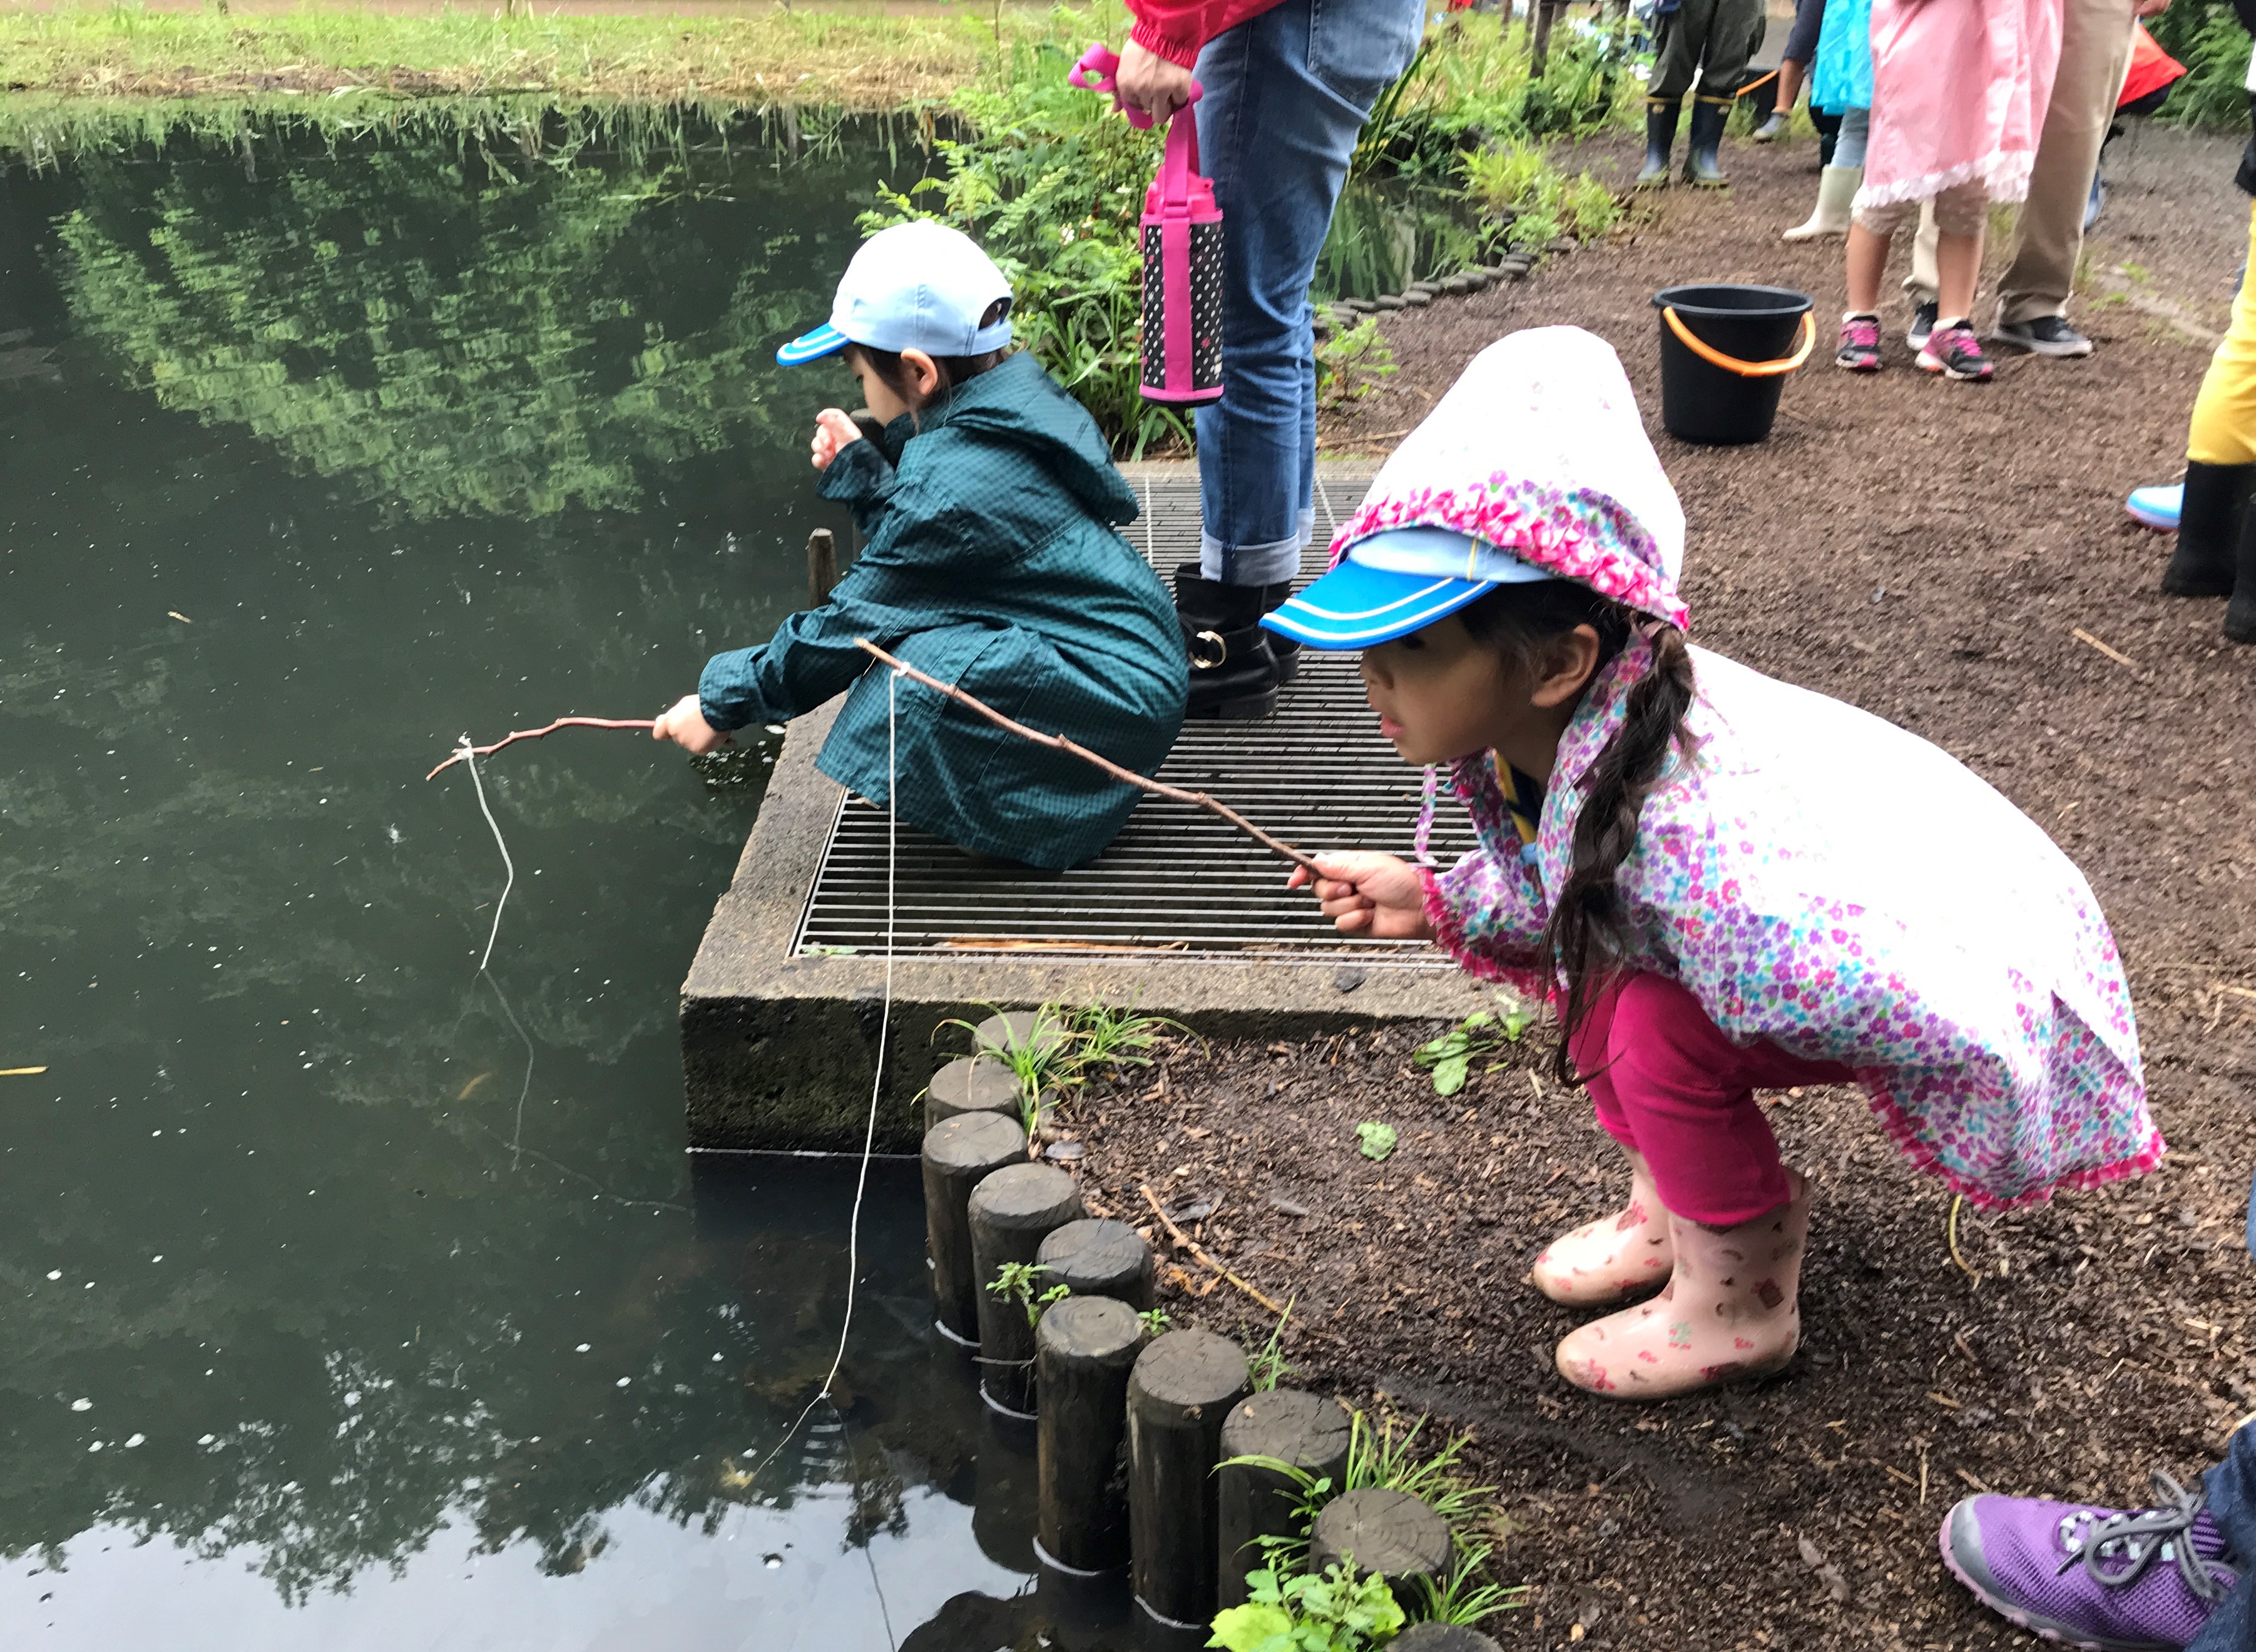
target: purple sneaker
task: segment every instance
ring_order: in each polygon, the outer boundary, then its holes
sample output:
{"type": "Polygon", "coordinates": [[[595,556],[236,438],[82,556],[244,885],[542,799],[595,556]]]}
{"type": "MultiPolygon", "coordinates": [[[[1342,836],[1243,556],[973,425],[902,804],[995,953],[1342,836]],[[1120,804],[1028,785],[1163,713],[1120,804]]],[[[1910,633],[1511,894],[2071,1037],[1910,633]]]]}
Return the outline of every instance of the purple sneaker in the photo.
{"type": "Polygon", "coordinates": [[[1941,1552],[1948,1568],[1990,1608],[2042,1637],[2094,1652],[2181,1652],[2238,1578],[2238,1568],[2224,1562],[2225,1541],[2205,1510],[2205,1493],[2188,1493],[2159,1469],[2150,1478],[2160,1507],[2126,1512],[1992,1494],[1963,1499],[1952,1508],[1940,1529],[1941,1552]]]}

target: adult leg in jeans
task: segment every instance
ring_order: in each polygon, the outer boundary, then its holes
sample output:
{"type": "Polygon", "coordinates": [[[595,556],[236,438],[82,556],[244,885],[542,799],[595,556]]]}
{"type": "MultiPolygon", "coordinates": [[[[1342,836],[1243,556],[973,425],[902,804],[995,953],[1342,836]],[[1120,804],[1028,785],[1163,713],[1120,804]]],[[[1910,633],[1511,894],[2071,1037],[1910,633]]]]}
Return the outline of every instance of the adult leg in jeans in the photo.
{"type": "Polygon", "coordinates": [[[1178,575],[1177,593],[1188,631],[1216,633],[1203,646],[1193,637],[1193,714],[1244,707],[1260,697],[1263,672],[1198,662],[1244,642],[1237,660],[1266,661],[1266,693],[1273,700],[1276,664],[1254,620],[1282,597],[1309,537],[1315,454],[1315,362],[1308,289],[1361,128],[1378,96],[1407,66],[1424,27],[1421,0],[1287,0],[1209,42],[1194,69],[1205,94],[1195,108],[1202,155],[1224,217],[1223,397],[1195,414],[1202,511],[1200,565],[1178,575]]]}
{"type": "Polygon", "coordinates": [[[2099,155],[2124,81],[2132,39],[2133,0],[2065,0],[2060,59],[2026,198],[2019,211],[2013,259],[2000,280],[1999,337],[2047,355],[2088,355],[2090,342],[2064,324],[2045,326],[2044,318],[2064,318],[2083,244],[2083,221],[2099,155]]]}

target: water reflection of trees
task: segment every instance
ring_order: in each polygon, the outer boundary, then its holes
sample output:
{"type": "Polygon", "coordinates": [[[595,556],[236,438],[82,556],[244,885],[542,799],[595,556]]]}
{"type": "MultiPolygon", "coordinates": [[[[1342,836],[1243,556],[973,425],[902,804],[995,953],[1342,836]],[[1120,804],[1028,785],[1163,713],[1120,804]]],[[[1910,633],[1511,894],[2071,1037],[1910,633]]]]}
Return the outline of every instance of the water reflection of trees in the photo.
{"type": "Polygon", "coordinates": [[[11,939],[4,1056],[33,1032],[56,1073],[35,1154],[0,1157],[0,1288],[14,1303],[0,1379],[0,1556],[34,1552],[102,1521],[257,1561],[288,1599],[412,1557],[450,1525],[486,1551],[529,1542],[557,1573],[600,1556],[607,1510],[637,1505],[708,1530],[739,1501],[786,1502],[815,1484],[850,1486],[850,1542],[898,1528],[908,1486],[966,1483],[977,1408],[926,1345],[914,1214],[864,1239],[874,1280],[842,1384],[849,1429],[814,1432],[754,1483],[744,1474],[821,1384],[842,1304],[844,1188],[800,1171],[749,1196],[694,1186],[681,1158],[671,1025],[639,988],[680,978],[687,945],[741,840],[751,802],[600,752],[525,748],[488,784],[525,869],[495,967],[539,1053],[522,1147],[512,1126],[523,1046],[468,965],[499,869],[467,795],[419,785],[435,717],[504,727],[519,702],[652,705],[712,644],[764,634],[803,575],[774,552],[807,526],[797,429],[812,390],[789,387],[786,440],[768,425],[773,340],[819,313],[879,161],[869,145],[800,156],[509,152],[425,141],[241,168],[229,155],[154,166],[92,160],[65,180],[44,279],[134,389],[88,382],[82,351],[0,407],[13,583],[0,649],[0,931],[11,939]]]}
{"type": "Polygon", "coordinates": [[[81,164],[82,205],[58,227],[74,318],[168,406],[246,428],[320,476],[349,478],[364,498],[427,517],[638,507],[657,468],[759,436],[773,418],[774,344],[821,314],[847,245],[810,227],[809,203],[832,213],[868,192],[872,132],[798,152],[694,149],[693,126],[673,149],[652,152],[491,144],[465,133],[349,148],[331,159],[300,156],[278,170],[191,161],[161,170],[94,155],[81,164]]]}

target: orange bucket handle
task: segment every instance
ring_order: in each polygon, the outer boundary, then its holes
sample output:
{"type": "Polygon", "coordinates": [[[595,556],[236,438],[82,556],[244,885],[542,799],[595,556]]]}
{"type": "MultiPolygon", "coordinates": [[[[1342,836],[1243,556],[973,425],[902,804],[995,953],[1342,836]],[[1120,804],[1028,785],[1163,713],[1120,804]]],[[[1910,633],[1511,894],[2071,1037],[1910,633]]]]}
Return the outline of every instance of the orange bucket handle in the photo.
{"type": "Polygon", "coordinates": [[[1794,371],[1805,364],[1814,349],[1816,335],[1813,312],[1805,310],[1801,317],[1802,335],[1799,347],[1792,356],[1766,362],[1748,363],[1724,354],[1694,335],[1684,325],[1674,307],[1662,307],[1663,320],[1678,340],[1699,357],[1715,366],[1745,378],[1771,377],[1794,371]]]}

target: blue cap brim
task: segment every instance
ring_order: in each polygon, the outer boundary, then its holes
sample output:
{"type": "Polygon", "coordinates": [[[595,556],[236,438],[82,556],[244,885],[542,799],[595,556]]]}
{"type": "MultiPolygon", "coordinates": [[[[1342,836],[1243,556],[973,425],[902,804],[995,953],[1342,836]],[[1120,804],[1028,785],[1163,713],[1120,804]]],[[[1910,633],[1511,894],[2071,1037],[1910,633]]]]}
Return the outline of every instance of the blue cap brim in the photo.
{"type": "Polygon", "coordinates": [[[1495,583],[1381,569],[1347,560],[1261,619],[1261,626],[1318,650],[1352,650],[1372,646],[1416,632],[1464,607],[1495,588],[1495,583]]]}
{"type": "Polygon", "coordinates": [[[777,361],[783,365],[795,365],[835,353],[844,348],[850,341],[835,327],[827,323],[781,346],[777,352],[777,361]]]}

